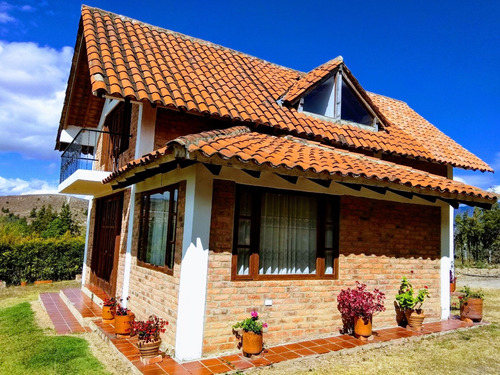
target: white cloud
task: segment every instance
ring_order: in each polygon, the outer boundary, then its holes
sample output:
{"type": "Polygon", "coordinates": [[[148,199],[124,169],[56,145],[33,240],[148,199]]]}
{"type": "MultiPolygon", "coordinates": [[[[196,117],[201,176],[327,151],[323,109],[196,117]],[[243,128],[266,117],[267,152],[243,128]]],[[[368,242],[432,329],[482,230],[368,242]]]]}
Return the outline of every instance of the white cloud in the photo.
{"type": "Polygon", "coordinates": [[[15,20],[16,19],[10,16],[5,12],[0,12],[0,24],[6,24],[4,23],[14,22],[15,20]]]}
{"type": "Polygon", "coordinates": [[[0,152],[18,152],[24,157],[51,160],[56,160],[60,154],[53,151],[59,121],[72,57],[72,48],[68,47],[58,50],[47,47],[42,47],[34,43],[11,43],[0,41],[0,106],[0,152]]]}
{"type": "Polygon", "coordinates": [[[34,179],[27,181],[19,178],[7,179],[0,176],[0,195],[15,195],[38,194],[53,194],[57,193],[57,181],[51,182],[46,181],[37,179],[34,179]]]}
{"type": "Polygon", "coordinates": [[[500,185],[495,185],[497,186],[492,186],[489,190],[495,193],[500,194],[500,185]]]}

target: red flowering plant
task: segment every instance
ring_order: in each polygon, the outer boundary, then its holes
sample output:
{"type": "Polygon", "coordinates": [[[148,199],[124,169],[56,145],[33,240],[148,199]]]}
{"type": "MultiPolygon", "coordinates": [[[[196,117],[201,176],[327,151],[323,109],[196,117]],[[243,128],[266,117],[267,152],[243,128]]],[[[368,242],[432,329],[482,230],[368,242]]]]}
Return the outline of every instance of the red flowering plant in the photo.
{"type": "Polygon", "coordinates": [[[139,340],[142,340],[146,343],[156,341],[160,339],[160,334],[165,332],[166,330],[164,327],[168,325],[168,321],[164,320],[160,318],[155,315],[151,315],[147,321],[135,321],[131,322],[132,332],[138,335],[139,340]]]}
{"type": "Polygon", "coordinates": [[[415,310],[418,314],[422,313],[422,305],[426,298],[430,297],[428,286],[424,286],[424,288],[419,290],[415,296],[414,291],[412,284],[408,281],[406,277],[403,277],[400,287],[399,292],[395,298],[400,308],[404,310],[415,310]]]}
{"type": "MultiPolygon", "coordinates": [[[[116,304],[116,315],[121,316],[129,315],[127,314],[131,311],[122,305],[123,300],[121,297],[119,300],[120,302],[116,304]]],[[[127,297],[127,302],[130,298],[131,297],[127,297]]]]}
{"type": "Polygon", "coordinates": [[[341,291],[337,298],[338,305],[337,306],[341,314],[344,325],[344,333],[352,333],[354,328],[354,321],[355,317],[362,317],[365,321],[370,319],[376,313],[386,311],[383,302],[385,299],[385,294],[376,288],[371,292],[366,290],[367,285],[356,282],[356,288],[350,289],[350,288],[342,290],[341,291]]]}
{"type": "Polygon", "coordinates": [[[117,306],[118,302],[116,298],[117,297],[110,297],[112,298],[107,298],[103,300],[103,306],[112,307],[113,307],[117,306]]]}

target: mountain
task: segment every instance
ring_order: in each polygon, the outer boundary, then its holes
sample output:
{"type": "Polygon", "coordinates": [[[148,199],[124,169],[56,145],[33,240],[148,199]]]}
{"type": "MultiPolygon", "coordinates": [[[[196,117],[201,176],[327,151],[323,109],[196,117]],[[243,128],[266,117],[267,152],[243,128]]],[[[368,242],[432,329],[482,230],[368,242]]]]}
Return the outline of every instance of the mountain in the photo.
{"type": "Polygon", "coordinates": [[[88,205],[88,200],[71,196],[55,194],[44,194],[42,195],[26,195],[4,196],[0,196],[0,215],[4,215],[8,212],[23,217],[29,218],[30,213],[33,208],[39,209],[43,206],[48,207],[50,204],[55,211],[59,212],[63,203],[69,204],[73,217],[77,224],[84,227],[86,224],[88,205]]]}

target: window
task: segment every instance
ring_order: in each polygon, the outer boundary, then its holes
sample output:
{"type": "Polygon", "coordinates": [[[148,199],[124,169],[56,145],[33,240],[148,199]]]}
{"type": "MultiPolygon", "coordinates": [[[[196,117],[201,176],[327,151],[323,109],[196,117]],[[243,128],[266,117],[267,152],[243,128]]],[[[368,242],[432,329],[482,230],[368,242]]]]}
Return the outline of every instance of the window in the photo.
{"type": "Polygon", "coordinates": [[[377,119],[358,95],[348,79],[343,76],[341,72],[337,72],[305,96],[299,109],[305,112],[318,115],[338,121],[342,120],[349,123],[377,129],[377,119]]]}
{"type": "Polygon", "coordinates": [[[242,186],[238,186],[236,200],[236,208],[233,255],[233,279],[241,279],[310,278],[337,278],[338,240],[338,198],[319,195],[301,194],[277,190],[267,190],[242,186]]]}
{"type": "Polygon", "coordinates": [[[138,261],[141,265],[151,267],[165,272],[172,273],[173,271],[175,255],[175,237],[177,222],[178,185],[173,185],[168,187],[148,192],[143,193],[141,197],[141,206],[140,235],[138,261]]]}

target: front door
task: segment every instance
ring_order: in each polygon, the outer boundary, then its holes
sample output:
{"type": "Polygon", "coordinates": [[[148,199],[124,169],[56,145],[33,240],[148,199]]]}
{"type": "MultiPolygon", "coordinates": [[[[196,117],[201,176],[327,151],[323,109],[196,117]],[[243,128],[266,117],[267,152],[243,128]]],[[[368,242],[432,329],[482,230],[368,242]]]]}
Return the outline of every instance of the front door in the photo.
{"type": "Polygon", "coordinates": [[[91,262],[91,283],[97,286],[111,296],[115,296],[116,288],[116,276],[117,272],[122,219],[123,194],[119,193],[108,197],[98,199],[96,202],[96,210],[93,247],[91,262]]]}

